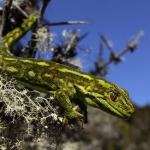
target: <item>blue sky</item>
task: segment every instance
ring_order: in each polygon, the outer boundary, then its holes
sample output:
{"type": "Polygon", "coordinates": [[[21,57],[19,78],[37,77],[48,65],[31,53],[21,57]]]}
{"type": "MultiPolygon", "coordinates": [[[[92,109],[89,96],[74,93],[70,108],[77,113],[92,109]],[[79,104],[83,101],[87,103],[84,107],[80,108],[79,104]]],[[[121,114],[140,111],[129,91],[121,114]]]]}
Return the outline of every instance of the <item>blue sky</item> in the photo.
{"type": "Polygon", "coordinates": [[[103,34],[109,39],[113,41],[114,48],[117,51],[126,46],[127,42],[129,42],[138,31],[143,30],[145,34],[140,41],[139,46],[136,52],[132,54],[125,55],[125,61],[117,66],[113,65],[110,66],[109,75],[105,78],[127,89],[134,103],[140,106],[150,104],[150,49],[150,11],[149,7],[150,5],[150,1],[146,0],[139,1],[135,0],[125,0],[127,1],[119,0],[114,1],[110,0],[73,0],[62,0],[64,1],[57,0],[53,0],[47,11],[46,16],[50,21],[80,20],[87,20],[90,24],[86,25],[55,27],[51,28],[51,31],[59,33],[64,29],[70,29],[75,28],[80,29],[82,33],[89,32],[89,36],[81,44],[81,46],[93,49],[90,53],[83,55],[82,62],[84,66],[83,70],[87,70],[93,67],[93,63],[98,53],[99,44],[98,33],[103,34]]]}

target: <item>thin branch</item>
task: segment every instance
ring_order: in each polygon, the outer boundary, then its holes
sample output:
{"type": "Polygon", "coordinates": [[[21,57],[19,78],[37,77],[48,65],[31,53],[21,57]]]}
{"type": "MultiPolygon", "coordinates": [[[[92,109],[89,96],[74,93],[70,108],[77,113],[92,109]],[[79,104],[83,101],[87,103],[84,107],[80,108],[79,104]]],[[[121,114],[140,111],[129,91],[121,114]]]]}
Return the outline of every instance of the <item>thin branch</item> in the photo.
{"type": "Polygon", "coordinates": [[[138,32],[134,39],[127,45],[128,48],[131,52],[135,52],[134,51],[136,48],[140,39],[144,34],[144,31],[139,31],[141,32],[138,32]]]}
{"type": "Polygon", "coordinates": [[[100,43],[99,48],[99,57],[102,58],[103,56],[104,44],[102,43],[100,43]]]}
{"type": "Polygon", "coordinates": [[[65,25],[69,25],[82,24],[88,24],[88,22],[84,21],[65,21],[63,22],[54,22],[48,23],[44,23],[44,25],[49,26],[56,26],[65,25]]]}
{"type": "Polygon", "coordinates": [[[64,53],[65,55],[70,51],[76,48],[79,42],[80,42],[85,38],[87,37],[88,33],[86,33],[81,36],[78,35],[78,32],[75,31],[75,32],[72,36],[68,44],[67,45],[66,49],[64,53]]]}
{"type": "Polygon", "coordinates": [[[40,18],[43,18],[45,12],[48,5],[51,1],[52,0],[43,0],[43,4],[40,15],[40,18]]]}
{"type": "Polygon", "coordinates": [[[14,1],[12,5],[16,7],[27,19],[28,15],[17,3],[16,3],[14,1]]]}
{"type": "Polygon", "coordinates": [[[100,35],[100,38],[102,42],[110,51],[111,52],[113,53],[113,49],[112,45],[109,40],[106,39],[104,35],[100,35]]]}

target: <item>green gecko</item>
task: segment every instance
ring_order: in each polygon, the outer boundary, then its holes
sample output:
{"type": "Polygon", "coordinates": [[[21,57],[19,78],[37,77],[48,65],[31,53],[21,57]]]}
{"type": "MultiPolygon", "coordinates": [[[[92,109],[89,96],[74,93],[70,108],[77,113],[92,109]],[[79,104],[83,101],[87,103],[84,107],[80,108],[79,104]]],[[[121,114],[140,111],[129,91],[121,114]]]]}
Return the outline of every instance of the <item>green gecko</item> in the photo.
{"type": "Polygon", "coordinates": [[[12,44],[15,42],[29,30],[30,30],[32,26],[36,21],[38,17],[34,14],[32,15],[23,22],[21,26],[8,33],[4,38],[3,42],[3,46],[0,50],[0,70],[7,73],[10,76],[12,76],[27,87],[40,91],[53,94],[54,98],[58,103],[60,107],[64,110],[64,115],[68,120],[73,119],[78,119],[84,116],[78,112],[78,107],[72,105],[71,101],[72,97],[77,103],[81,103],[85,105],[89,105],[97,108],[119,117],[126,119],[130,117],[134,113],[134,108],[131,103],[128,95],[127,91],[117,86],[117,85],[97,77],[89,74],[87,74],[64,65],[51,61],[40,60],[31,58],[22,58],[16,57],[11,54],[9,50],[12,44]]]}

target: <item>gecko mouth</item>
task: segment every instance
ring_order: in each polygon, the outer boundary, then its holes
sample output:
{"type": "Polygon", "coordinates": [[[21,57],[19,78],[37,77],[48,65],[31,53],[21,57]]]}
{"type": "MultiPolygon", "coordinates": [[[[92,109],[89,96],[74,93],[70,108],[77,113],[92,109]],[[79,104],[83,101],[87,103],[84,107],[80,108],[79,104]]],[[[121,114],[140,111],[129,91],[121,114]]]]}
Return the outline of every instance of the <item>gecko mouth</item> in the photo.
{"type": "Polygon", "coordinates": [[[124,111],[126,110],[123,111],[118,108],[115,107],[109,103],[108,102],[106,106],[106,102],[105,105],[100,104],[102,103],[97,104],[100,105],[100,108],[105,111],[112,114],[113,115],[114,115],[123,119],[127,119],[130,118],[134,111],[133,107],[128,109],[129,110],[124,111]]]}
{"type": "Polygon", "coordinates": [[[122,111],[118,109],[117,109],[110,104],[108,105],[110,105],[112,109],[111,110],[113,114],[120,117],[124,119],[126,119],[130,118],[134,111],[133,109],[129,109],[128,111],[122,111]]]}

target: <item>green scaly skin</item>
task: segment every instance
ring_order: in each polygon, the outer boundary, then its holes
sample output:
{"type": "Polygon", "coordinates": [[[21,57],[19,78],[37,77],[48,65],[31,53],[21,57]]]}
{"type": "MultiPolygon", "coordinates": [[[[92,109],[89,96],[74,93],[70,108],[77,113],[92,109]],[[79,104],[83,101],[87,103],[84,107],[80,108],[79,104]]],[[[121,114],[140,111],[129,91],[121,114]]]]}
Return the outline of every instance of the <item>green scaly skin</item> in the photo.
{"type": "Polygon", "coordinates": [[[76,119],[84,116],[78,112],[77,107],[73,107],[70,100],[73,98],[80,102],[105,111],[116,116],[126,119],[130,117],[133,113],[134,109],[130,101],[127,91],[121,88],[114,84],[102,79],[92,75],[87,74],[66,66],[52,61],[38,60],[37,59],[19,58],[11,55],[9,51],[11,45],[15,42],[30,29],[36,20],[37,19],[37,15],[33,15],[23,22],[21,28],[15,29],[9,33],[4,37],[4,47],[0,51],[0,70],[5,72],[9,75],[15,78],[24,85],[28,87],[36,90],[53,94],[54,98],[58,103],[64,111],[65,117],[68,119],[76,119]]]}
{"type": "Polygon", "coordinates": [[[36,21],[37,21],[38,17],[36,14],[33,14],[21,24],[21,26],[16,28],[7,34],[3,39],[2,44],[3,44],[0,49],[0,54],[11,56],[13,54],[10,51],[11,46],[17,41],[28,31],[29,31],[36,21]]]}

